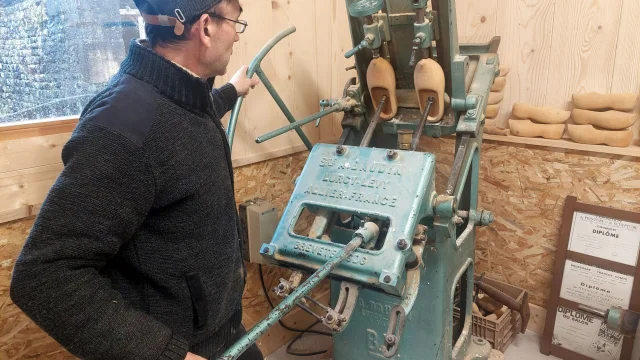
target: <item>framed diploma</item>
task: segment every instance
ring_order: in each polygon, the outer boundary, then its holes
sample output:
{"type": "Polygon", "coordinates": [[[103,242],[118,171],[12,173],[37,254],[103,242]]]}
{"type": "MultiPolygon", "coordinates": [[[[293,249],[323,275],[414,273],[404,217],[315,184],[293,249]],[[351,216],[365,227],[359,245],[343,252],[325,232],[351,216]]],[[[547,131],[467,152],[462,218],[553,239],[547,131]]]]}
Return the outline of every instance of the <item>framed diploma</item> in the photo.
{"type": "Polygon", "coordinates": [[[567,360],[579,359],[618,360],[630,359],[633,348],[633,339],[626,339],[620,334],[607,328],[602,319],[589,313],[580,310],[581,305],[604,310],[616,306],[640,312],[640,273],[638,264],[640,253],[640,214],[631,212],[578,203],[576,197],[570,196],[566,198],[554,272],[554,279],[548,304],[546,321],[540,349],[541,353],[558,357],[567,360]]]}

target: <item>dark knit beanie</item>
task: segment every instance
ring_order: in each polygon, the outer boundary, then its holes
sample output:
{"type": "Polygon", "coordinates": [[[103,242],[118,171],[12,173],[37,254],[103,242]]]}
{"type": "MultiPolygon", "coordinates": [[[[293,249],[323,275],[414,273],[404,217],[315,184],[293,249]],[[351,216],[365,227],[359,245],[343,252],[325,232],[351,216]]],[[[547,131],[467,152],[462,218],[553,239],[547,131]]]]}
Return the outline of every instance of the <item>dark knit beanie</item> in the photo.
{"type": "Polygon", "coordinates": [[[134,0],[135,4],[146,23],[157,25],[174,27],[176,35],[181,35],[184,30],[184,24],[193,18],[202,14],[218,3],[223,0],[134,0]]]}

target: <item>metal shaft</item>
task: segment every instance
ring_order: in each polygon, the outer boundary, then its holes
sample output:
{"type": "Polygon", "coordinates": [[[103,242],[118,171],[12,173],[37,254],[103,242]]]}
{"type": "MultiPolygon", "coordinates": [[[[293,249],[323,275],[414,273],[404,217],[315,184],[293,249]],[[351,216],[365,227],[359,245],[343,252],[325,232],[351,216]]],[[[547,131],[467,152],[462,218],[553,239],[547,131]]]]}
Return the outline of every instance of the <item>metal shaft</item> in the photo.
{"type": "Polygon", "coordinates": [[[369,225],[365,224],[365,227],[358,230],[350,242],[346,245],[329,261],[320,268],[293,292],[288,296],[277,306],[261,321],[252,328],[238,341],[225,352],[218,360],[235,360],[241,355],[261,336],[280,319],[285,315],[303,298],[341,263],[347,259],[361,244],[366,243],[377,237],[378,233],[376,224],[369,225]]]}
{"type": "Polygon", "coordinates": [[[294,129],[297,129],[304,125],[322,117],[332,113],[340,111],[341,107],[338,105],[334,105],[334,106],[319,112],[306,118],[292,123],[288,125],[256,138],[256,143],[261,143],[276,137],[294,129]]]}
{"type": "Polygon", "coordinates": [[[387,99],[387,97],[383,96],[380,102],[372,119],[371,120],[366,132],[361,142],[360,147],[367,147],[369,144],[380,117],[380,115],[387,99]]]}
{"type": "Polygon", "coordinates": [[[415,151],[419,142],[421,136],[427,119],[434,101],[435,101],[434,97],[429,97],[426,106],[425,110],[419,123],[414,134],[411,144],[411,151],[415,151]]]}
{"type": "MultiPolygon", "coordinates": [[[[272,97],[287,119],[291,124],[295,124],[295,118],[283,101],[266,75],[259,66],[256,70],[256,73],[262,82],[264,86],[272,97]]],[[[313,146],[311,142],[307,137],[305,133],[298,127],[294,127],[294,128],[300,138],[306,146],[308,150],[311,150],[313,146]]]]}

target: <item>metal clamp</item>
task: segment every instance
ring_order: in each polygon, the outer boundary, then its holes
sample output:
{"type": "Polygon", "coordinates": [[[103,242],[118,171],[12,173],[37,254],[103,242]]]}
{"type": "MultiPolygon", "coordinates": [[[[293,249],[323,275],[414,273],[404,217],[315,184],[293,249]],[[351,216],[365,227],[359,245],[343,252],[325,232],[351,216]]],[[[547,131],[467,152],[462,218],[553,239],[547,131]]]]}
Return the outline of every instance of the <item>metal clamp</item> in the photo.
{"type": "Polygon", "coordinates": [[[397,305],[392,308],[387,331],[385,334],[385,342],[381,349],[382,354],[387,358],[395,356],[399,349],[400,341],[406,318],[406,314],[404,309],[401,305],[397,305]]]}
{"type": "Polygon", "coordinates": [[[359,290],[359,286],[346,282],[342,282],[339,297],[335,307],[335,309],[327,308],[327,314],[323,319],[323,324],[336,332],[340,332],[345,329],[350,320],[358,298],[359,290]]]}

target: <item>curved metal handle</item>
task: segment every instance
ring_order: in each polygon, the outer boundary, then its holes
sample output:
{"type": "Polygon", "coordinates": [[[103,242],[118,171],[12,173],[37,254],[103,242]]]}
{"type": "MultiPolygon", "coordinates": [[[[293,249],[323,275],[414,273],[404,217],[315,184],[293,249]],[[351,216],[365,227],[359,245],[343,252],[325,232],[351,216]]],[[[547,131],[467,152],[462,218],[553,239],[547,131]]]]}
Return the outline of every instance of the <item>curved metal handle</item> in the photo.
{"type": "MultiPolygon", "coordinates": [[[[251,78],[260,67],[260,64],[267,54],[276,44],[287,36],[295,32],[297,27],[292,26],[287,29],[283,30],[266,43],[250,64],[247,71],[247,77],[251,78]]],[[[239,113],[244,97],[240,96],[237,100],[232,111],[226,133],[230,149],[232,146],[235,130],[239,113]]]]}

